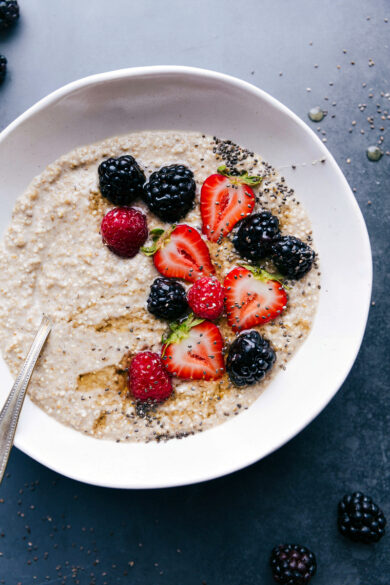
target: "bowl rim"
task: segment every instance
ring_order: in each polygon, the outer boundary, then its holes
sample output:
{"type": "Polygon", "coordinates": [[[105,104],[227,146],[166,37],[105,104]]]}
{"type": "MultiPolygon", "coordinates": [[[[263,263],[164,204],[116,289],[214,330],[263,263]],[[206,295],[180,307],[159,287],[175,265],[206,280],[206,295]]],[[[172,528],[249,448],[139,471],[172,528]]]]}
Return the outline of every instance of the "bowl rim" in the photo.
{"type": "Polygon", "coordinates": [[[295,122],[319,147],[330,166],[344,187],[344,196],[348,198],[354,210],[360,232],[362,248],[368,261],[367,272],[367,284],[364,302],[365,310],[360,316],[360,323],[359,335],[355,335],[353,356],[344,362],[344,366],[333,386],[333,390],[322,400],[318,402],[309,415],[300,419],[298,423],[286,433],[280,433],[277,439],[259,455],[246,457],[244,453],[240,462],[226,467],[222,472],[197,474],[197,478],[184,479],[180,481],[157,481],[152,485],[133,482],[131,486],[120,484],[116,481],[112,482],[104,478],[100,481],[92,481],[85,477],[63,471],[60,464],[47,463],[44,455],[36,454],[25,441],[20,441],[17,434],[15,438],[15,446],[34,459],[56,472],[76,480],[98,486],[123,489],[153,489],[194,484],[214,479],[240,470],[262,459],[278,449],[294,437],[316,418],[336,394],[347,377],[355,361],[363,340],[369,312],[372,287],[372,255],[368,231],[360,208],[345,177],[333,156],[312,129],[300,118],[286,106],[265,91],[248,82],[227,74],[203,68],[179,65],[159,65],[126,68],[90,75],[71,82],[55,90],[35,103],[8,125],[0,134],[0,143],[26,120],[68,95],[87,86],[110,82],[118,79],[159,75],[196,76],[221,81],[250,93],[265,101],[295,122]]]}

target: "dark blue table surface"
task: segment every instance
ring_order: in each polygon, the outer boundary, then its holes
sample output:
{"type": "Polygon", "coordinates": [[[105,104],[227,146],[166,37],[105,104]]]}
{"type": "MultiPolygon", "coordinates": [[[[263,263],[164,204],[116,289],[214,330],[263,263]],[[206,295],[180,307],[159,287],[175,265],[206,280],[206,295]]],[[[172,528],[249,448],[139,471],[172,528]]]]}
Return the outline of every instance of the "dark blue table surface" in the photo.
{"type": "Polygon", "coordinates": [[[183,64],[215,69],[248,80],[274,95],[317,129],[345,173],[355,193],[367,223],[373,249],[374,271],[373,303],[363,344],[351,373],[334,400],[310,426],[279,451],[242,472],[201,485],[157,491],[116,491],[83,485],[52,473],[14,448],[0,494],[0,585],[55,583],[160,585],[272,585],[267,559],[272,545],[286,541],[304,543],[317,553],[319,571],[312,584],[320,585],[390,585],[390,534],[375,546],[356,545],[342,538],[336,530],[335,511],[338,499],[347,491],[361,489],[372,495],[390,517],[389,486],[390,461],[389,334],[389,165],[390,87],[389,78],[390,6],[386,0],[333,0],[329,2],[272,0],[93,0],[21,0],[22,19],[16,29],[0,38],[0,52],[9,58],[9,75],[0,90],[0,123],[1,129],[41,97],[65,83],[89,74],[129,66],[161,64],[183,64]],[[377,143],[382,135],[385,154],[377,164],[367,161],[366,146],[377,143]],[[307,111],[318,104],[328,111],[327,117],[318,125],[308,121],[307,111]]]}

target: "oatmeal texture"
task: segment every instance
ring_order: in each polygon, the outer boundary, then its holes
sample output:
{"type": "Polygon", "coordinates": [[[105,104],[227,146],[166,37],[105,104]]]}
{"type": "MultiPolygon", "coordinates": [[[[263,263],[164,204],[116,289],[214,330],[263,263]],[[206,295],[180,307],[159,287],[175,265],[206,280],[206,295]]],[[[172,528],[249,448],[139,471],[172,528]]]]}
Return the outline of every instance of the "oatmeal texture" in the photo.
{"type": "MultiPolygon", "coordinates": [[[[242,149],[233,143],[202,134],[166,131],[136,133],[108,139],[97,144],[78,148],[49,165],[16,202],[11,223],[2,241],[0,251],[0,271],[2,275],[0,294],[0,345],[2,353],[13,375],[17,373],[31,343],[43,312],[49,315],[54,325],[29,386],[29,397],[49,415],[79,431],[98,438],[120,441],[147,441],[186,436],[223,422],[247,408],[308,335],[315,313],[320,285],[317,264],[302,280],[290,283],[288,307],[281,317],[257,329],[271,342],[278,356],[273,371],[263,383],[248,388],[235,388],[225,375],[221,380],[212,382],[174,380],[174,393],[168,400],[149,411],[140,413],[128,393],[126,367],[131,356],[142,350],[161,351],[161,335],[167,331],[167,325],[147,312],[146,301],[151,283],[158,275],[151,258],[139,253],[132,259],[119,258],[103,245],[99,230],[102,217],[112,206],[99,193],[97,167],[103,159],[128,154],[134,156],[148,175],[165,164],[183,163],[193,170],[197,186],[197,201],[194,209],[182,221],[200,230],[199,194],[203,181],[223,163],[264,176],[261,186],[254,188],[257,201],[255,210],[266,209],[277,215],[284,233],[294,235],[313,245],[309,218],[293,192],[271,166],[254,153],[242,149]]],[[[241,260],[236,254],[230,240],[226,238],[221,244],[208,244],[220,280],[241,260]]],[[[234,335],[223,317],[218,323],[228,346],[234,335]]],[[[148,228],[167,227],[158,218],[148,213],[148,228]]],[[[133,204],[147,213],[145,205],[139,200],[133,204]]]]}

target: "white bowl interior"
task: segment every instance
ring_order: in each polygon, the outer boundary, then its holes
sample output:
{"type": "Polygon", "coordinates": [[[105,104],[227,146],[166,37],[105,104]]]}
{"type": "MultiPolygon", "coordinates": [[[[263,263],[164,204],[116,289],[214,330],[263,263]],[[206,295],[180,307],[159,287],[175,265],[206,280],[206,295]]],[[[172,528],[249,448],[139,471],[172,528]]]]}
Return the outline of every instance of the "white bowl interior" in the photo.
{"type": "MultiPolygon", "coordinates": [[[[371,252],[366,228],[358,206],[340,170],[326,148],[308,127],[280,103],[251,85],[221,74],[183,67],[157,67],[125,70],[94,76],[66,86],[40,102],[19,118],[0,135],[0,195],[1,201],[0,230],[7,225],[16,198],[46,165],[72,148],[118,134],[148,129],[176,129],[200,131],[232,140],[259,153],[281,171],[306,207],[312,220],[315,242],[319,252],[322,276],[322,286],[318,311],[310,336],[289,363],[286,371],[281,371],[249,410],[213,429],[189,438],[158,444],[118,444],[87,437],[56,422],[27,399],[16,435],[16,445],[37,460],[63,474],[93,484],[128,488],[174,486],[210,479],[241,468],[263,457],[292,437],[317,415],[337,391],[351,368],[361,342],[367,317],[371,290],[371,252]],[[312,163],[325,157],[326,163],[312,163]]],[[[12,379],[4,362],[0,359],[1,399],[5,398],[12,379]]]]}

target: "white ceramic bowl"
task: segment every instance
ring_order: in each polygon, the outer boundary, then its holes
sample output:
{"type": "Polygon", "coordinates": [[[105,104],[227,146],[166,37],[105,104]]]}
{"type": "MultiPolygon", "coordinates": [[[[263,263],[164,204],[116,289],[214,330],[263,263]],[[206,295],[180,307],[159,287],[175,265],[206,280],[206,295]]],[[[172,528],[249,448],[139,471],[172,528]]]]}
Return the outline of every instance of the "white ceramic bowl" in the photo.
{"type": "MultiPolygon", "coordinates": [[[[306,207],[311,218],[322,270],[322,287],[318,311],[313,328],[307,340],[289,363],[286,371],[281,371],[249,410],[211,430],[185,439],[158,444],[121,444],[93,439],[59,424],[27,399],[16,434],[15,445],[41,463],[67,476],[87,483],[120,488],[153,488],[186,484],[207,480],[235,471],[260,459],[282,445],[307,425],[326,405],[338,390],[353,364],[363,337],[369,306],[372,276],[370,244],[363,218],[351,190],[335,161],[316,135],[294,114],[266,93],[241,80],[214,72],[192,68],[167,66],[129,69],[92,76],[67,85],[43,99],[16,120],[0,136],[0,229],[4,232],[16,198],[48,163],[77,146],[94,142],[109,136],[147,129],[173,129],[192,130],[231,139],[260,154],[280,170],[306,207]],[[311,164],[324,158],[326,163],[311,164]]],[[[12,381],[5,363],[0,361],[1,399],[4,400],[12,381]]]]}

